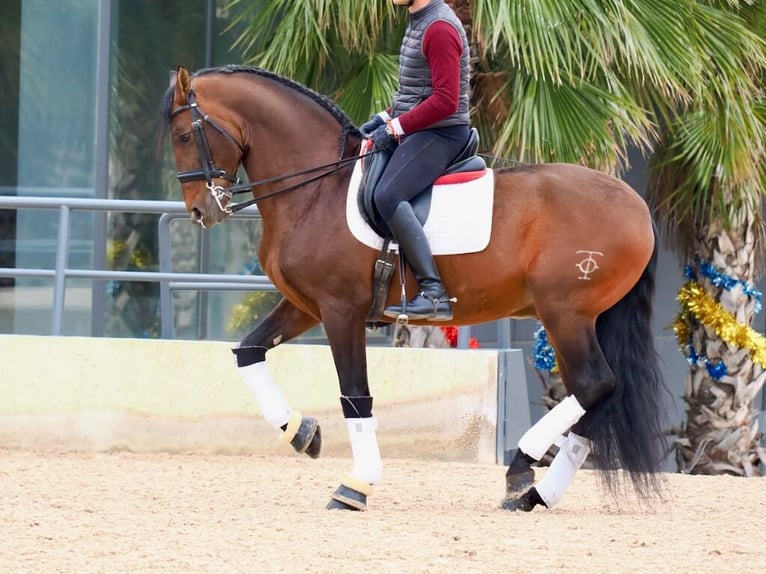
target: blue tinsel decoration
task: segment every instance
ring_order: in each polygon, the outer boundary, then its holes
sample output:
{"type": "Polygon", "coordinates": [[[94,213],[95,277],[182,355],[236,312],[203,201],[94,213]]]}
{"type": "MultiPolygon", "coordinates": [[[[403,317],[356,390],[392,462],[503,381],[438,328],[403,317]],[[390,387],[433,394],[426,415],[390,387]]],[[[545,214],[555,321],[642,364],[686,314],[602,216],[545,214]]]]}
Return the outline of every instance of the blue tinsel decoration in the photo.
{"type": "MultiPolygon", "coordinates": [[[[700,274],[709,280],[718,288],[722,288],[729,291],[737,285],[741,286],[744,293],[755,300],[754,309],[755,314],[759,313],[762,308],[762,293],[757,289],[745,282],[722,273],[715,269],[711,264],[704,262],[700,262],[699,265],[700,274]]],[[[684,269],[684,274],[687,280],[696,280],[696,275],[693,268],[687,264],[684,269]]]]}
{"type": "Polygon", "coordinates": [[[552,371],[556,366],[555,352],[548,342],[545,328],[541,326],[535,331],[535,343],[534,347],[535,367],[537,370],[552,371]]]}
{"type": "MultiPolygon", "coordinates": [[[[698,266],[702,276],[706,278],[715,286],[729,291],[739,284],[744,293],[755,300],[754,313],[759,313],[762,308],[762,293],[744,281],[732,277],[720,272],[707,262],[700,262],[698,266]]],[[[707,357],[695,352],[691,339],[687,345],[687,360],[692,367],[700,362],[704,364],[710,376],[716,380],[720,380],[728,372],[723,360],[712,361],[707,357]]],[[[687,280],[697,280],[696,274],[692,266],[686,265],[684,269],[684,275],[687,280]]]]}
{"type": "Polygon", "coordinates": [[[691,366],[695,366],[701,362],[704,364],[710,376],[715,380],[719,380],[728,372],[725,364],[722,360],[712,361],[704,355],[698,354],[694,348],[691,338],[690,339],[686,346],[687,354],[687,361],[691,366]]]}

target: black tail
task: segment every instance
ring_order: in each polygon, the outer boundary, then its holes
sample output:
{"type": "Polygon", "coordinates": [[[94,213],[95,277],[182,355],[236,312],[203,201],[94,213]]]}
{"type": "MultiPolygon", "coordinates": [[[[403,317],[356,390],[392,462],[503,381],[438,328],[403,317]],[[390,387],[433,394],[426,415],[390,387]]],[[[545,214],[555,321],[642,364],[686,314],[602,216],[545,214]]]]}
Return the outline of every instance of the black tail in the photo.
{"type": "Polygon", "coordinates": [[[629,472],[634,486],[639,495],[649,495],[660,491],[660,483],[655,474],[661,471],[668,451],[666,433],[666,398],[670,396],[659,368],[659,358],[655,350],[651,322],[657,260],[657,233],[655,227],[655,247],[651,258],[638,282],[619,302],[599,316],[596,324],[597,338],[616,380],[615,391],[589,409],[578,425],[578,431],[591,439],[593,463],[598,470],[604,471],[605,482],[610,489],[615,486],[615,471],[619,468],[629,472]]]}

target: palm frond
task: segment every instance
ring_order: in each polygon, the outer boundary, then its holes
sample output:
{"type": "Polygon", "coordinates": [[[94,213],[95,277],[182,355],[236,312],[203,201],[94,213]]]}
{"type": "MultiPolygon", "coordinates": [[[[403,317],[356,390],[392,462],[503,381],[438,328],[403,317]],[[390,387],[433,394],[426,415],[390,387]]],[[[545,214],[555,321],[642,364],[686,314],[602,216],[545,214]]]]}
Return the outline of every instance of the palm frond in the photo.
{"type": "Polygon", "coordinates": [[[367,120],[371,114],[386,108],[390,105],[391,97],[397,87],[398,75],[398,58],[389,54],[372,55],[366,58],[358,58],[354,61],[347,60],[345,74],[333,96],[341,107],[351,118],[360,123],[367,120]]]}
{"type": "Polygon", "coordinates": [[[286,75],[336,99],[339,105],[359,122],[388,105],[396,87],[399,44],[405,21],[405,11],[392,9],[390,3],[380,0],[362,3],[349,0],[307,0],[303,2],[281,2],[233,0],[229,6],[238,9],[232,24],[245,29],[235,43],[245,55],[246,62],[286,75]]]}
{"type": "Polygon", "coordinates": [[[727,226],[731,223],[731,216],[752,200],[751,194],[737,191],[762,188],[764,148],[766,128],[766,108],[762,100],[749,104],[743,101],[719,102],[715,109],[701,109],[680,115],[666,128],[662,144],[655,150],[648,190],[648,198],[653,207],[665,222],[669,237],[685,251],[694,234],[694,230],[705,226],[709,221],[718,220],[727,226]]]}
{"type": "Polygon", "coordinates": [[[637,0],[631,3],[584,0],[580,2],[560,2],[556,0],[521,0],[509,3],[504,0],[476,0],[475,17],[480,41],[495,51],[508,50],[511,64],[537,79],[545,79],[557,83],[577,78],[589,80],[606,70],[613,70],[615,74],[637,78],[652,85],[675,98],[690,99],[689,86],[701,82],[702,66],[695,54],[690,52],[684,31],[687,24],[678,3],[667,0],[637,0]]]}
{"type": "Polygon", "coordinates": [[[521,161],[538,162],[556,161],[578,163],[613,172],[626,167],[628,144],[646,148],[651,140],[653,127],[645,110],[640,109],[627,93],[609,92],[596,85],[581,80],[574,84],[564,83],[559,85],[521,73],[506,79],[493,98],[505,100],[505,106],[492,101],[478,109],[475,115],[477,122],[485,126],[496,126],[492,139],[495,143],[493,151],[496,155],[511,155],[521,161]],[[505,121],[485,116],[493,103],[499,110],[510,110],[505,121]]]}

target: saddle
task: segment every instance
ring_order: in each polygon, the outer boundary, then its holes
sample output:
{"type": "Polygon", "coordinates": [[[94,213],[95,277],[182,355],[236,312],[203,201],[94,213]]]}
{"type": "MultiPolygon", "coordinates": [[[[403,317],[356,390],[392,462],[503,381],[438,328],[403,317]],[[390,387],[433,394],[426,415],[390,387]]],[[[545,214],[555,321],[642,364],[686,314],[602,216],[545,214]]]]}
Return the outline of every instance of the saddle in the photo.
{"type": "MultiPolygon", "coordinates": [[[[373,200],[375,188],[391,156],[390,152],[380,151],[362,160],[363,174],[357,197],[357,201],[360,213],[372,230],[385,239],[383,245],[374,266],[372,299],[367,318],[367,326],[373,328],[383,325],[380,321],[394,270],[394,251],[390,249],[390,244],[394,237],[376,208],[373,200]]],[[[486,162],[477,154],[479,143],[479,137],[477,128],[471,128],[467,142],[441,176],[414,198],[410,202],[417,218],[423,226],[428,218],[434,186],[467,182],[482,177],[486,172],[486,162]]],[[[362,153],[371,151],[372,142],[368,140],[363,144],[362,153]]]]}
{"type": "MultiPolygon", "coordinates": [[[[413,209],[421,225],[426,223],[430,209],[433,189],[435,185],[446,185],[465,182],[481,177],[486,171],[486,164],[483,158],[476,155],[479,145],[479,137],[477,128],[471,128],[468,139],[463,148],[439,178],[410,201],[413,209]]],[[[380,151],[363,159],[363,167],[364,173],[357,197],[360,212],[370,227],[382,237],[389,240],[394,238],[385,222],[378,212],[373,199],[375,188],[391,156],[390,152],[380,151]]],[[[368,140],[365,144],[371,147],[372,142],[368,140]]],[[[370,151],[363,147],[362,152],[370,151]]]]}

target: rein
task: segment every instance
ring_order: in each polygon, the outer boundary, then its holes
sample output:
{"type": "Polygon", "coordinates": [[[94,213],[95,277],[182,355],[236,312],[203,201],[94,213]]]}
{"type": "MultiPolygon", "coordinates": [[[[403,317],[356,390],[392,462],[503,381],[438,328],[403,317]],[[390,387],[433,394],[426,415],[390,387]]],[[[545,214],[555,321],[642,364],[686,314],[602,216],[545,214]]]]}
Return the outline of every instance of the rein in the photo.
{"type": "Polygon", "coordinates": [[[232,205],[227,205],[228,210],[222,209],[228,213],[233,213],[268,198],[306,185],[338,171],[362,158],[378,153],[377,150],[340,159],[336,161],[295,172],[266,179],[258,180],[253,182],[239,183],[223,189],[228,197],[250,191],[257,186],[275,182],[323,170],[325,171],[297,183],[249,200],[232,205]]]}
{"type": "MultiPolygon", "coordinates": [[[[376,150],[340,159],[336,161],[275,177],[243,183],[237,175],[216,166],[202,123],[206,123],[235,144],[243,154],[247,152],[244,146],[232,135],[201,110],[196,101],[194,91],[190,90],[188,97],[189,104],[178,107],[169,114],[171,119],[182,112],[192,111],[192,128],[202,167],[195,170],[177,171],[177,178],[180,183],[203,180],[221,210],[229,215],[271,197],[306,185],[332,174],[362,158],[378,153],[376,150]],[[294,184],[252,199],[232,205],[231,200],[234,195],[252,191],[255,187],[313,173],[318,171],[322,172],[294,184]],[[214,179],[223,179],[233,184],[226,187],[216,184],[214,179]]],[[[345,141],[345,131],[342,137],[345,141]]]]}

